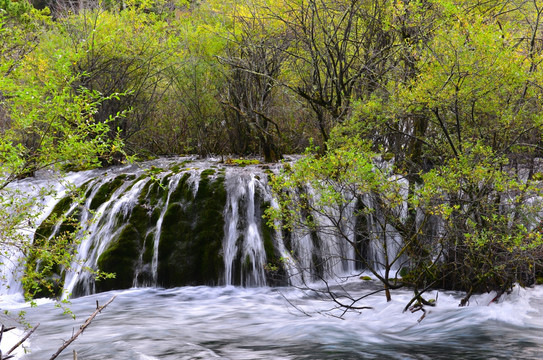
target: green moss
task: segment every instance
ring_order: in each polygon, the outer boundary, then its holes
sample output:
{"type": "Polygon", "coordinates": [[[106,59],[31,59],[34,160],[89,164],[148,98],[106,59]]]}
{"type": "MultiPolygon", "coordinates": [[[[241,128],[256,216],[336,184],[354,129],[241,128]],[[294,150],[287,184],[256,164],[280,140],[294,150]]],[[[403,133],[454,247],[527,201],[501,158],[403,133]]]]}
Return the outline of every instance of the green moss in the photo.
{"type": "Polygon", "coordinates": [[[161,199],[165,199],[167,195],[167,189],[166,187],[167,183],[163,178],[162,183],[155,179],[150,179],[143,187],[138,198],[138,204],[146,204],[151,207],[155,207],[161,199]]]}
{"type": "Polygon", "coordinates": [[[114,289],[124,289],[132,286],[134,277],[136,262],[138,258],[139,252],[140,234],[134,225],[128,224],[123,229],[119,235],[100,256],[98,259],[99,270],[115,274],[115,278],[111,279],[106,279],[96,282],[96,288],[98,292],[102,291],[106,291],[114,289]]]}
{"type": "Polygon", "coordinates": [[[178,184],[176,189],[171,193],[170,198],[170,204],[176,202],[187,201],[191,201],[193,198],[193,191],[188,181],[190,177],[190,173],[185,173],[180,180],[178,184]]]}
{"type": "Polygon", "coordinates": [[[144,242],[144,252],[142,258],[143,263],[150,264],[152,263],[154,252],[154,238],[156,231],[152,231],[147,234],[147,235],[144,242]]]}
{"type": "Polygon", "coordinates": [[[256,165],[260,164],[260,161],[255,159],[227,159],[225,162],[226,164],[231,165],[236,165],[240,167],[244,167],[248,165],[256,165]]]}
{"type": "Polygon", "coordinates": [[[152,211],[150,221],[151,224],[156,224],[158,221],[160,217],[162,210],[159,206],[152,211]]]}
{"type": "Polygon", "coordinates": [[[167,287],[184,285],[191,282],[190,279],[196,276],[196,270],[193,266],[197,255],[193,253],[191,247],[191,239],[192,231],[190,218],[181,205],[177,203],[169,205],[163,220],[161,236],[159,245],[158,266],[158,279],[161,285],[167,287]]]}
{"type": "Polygon", "coordinates": [[[159,249],[158,280],[163,287],[204,284],[213,284],[218,282],[223,268],[223,262],[220,254],[222,249],[222,240],[224,236],[224,222],[222,213],[226,202],[226,192],[224,188],[224,176],[211,181],[208,171],[207,176],[202,176],[199,185],[197,194],[193,199],[192,190],[185,184],[188,177],[184,177],[175,191],[175,202],[171,202],[164,216],[159,249]]]}
{"type": "Polygon", "coordinates": [[[224,237],[224,224],[223,213],[226,200],[226,191],[224,185],[224,177],[219,177],[214,181],[204,178],[201,179],[194,204],[194,211],[196,214],[196,223],[194,227],[196,246],[196,251],[202,255],[200,259],[200,270],[202,275],[201,282],[208,283],[213,279],[218,279],[223,269],[223,261],[220,255],[222,248],[222,241],[224,237]]]}
{"type": "Polygon", "coordinates": [[[142,174],[139,176],[137,178],[134,182],[136,183],[148,177],[147,174],[143,173],[145,174],[142,174]]]}
{"type": "Polygon", "coordinates": [[[129,221],[137,230],[139,234],[145,234],[149,226],[149,215],[147,209],[141,205],[137,204],[133,209],[130,216],[129,221]]]}
{"type": "Polygon", "coordinates": [[[203,171],[202,170],[201,177],[201,178],[205,178],[215,174],[215,170],[213,169],[207,169],[203,171]]]}
{"type": "Polygon", "coordinates": [[[38,239],[47,239],[52,235],[53,229],[57,222],[69,209],[73,202],[73,198],[70,196],[65,196],[56,204],[50,214],[39,226],[35,233],[34,238],[35,242],[38,239]]]}
{"type": "MultiPolygon", "coordinates": [[[[143,187],[138,198],[138,203],[140,203],[141,204],[146,202],[146,200],[149,196],[150,189],[154,183],[153,181],[147,181],[145,185],[143,187]]],[[[137,181],[139,181],[146,178],[146,176],[142,177],[140,176],[137,181]]]]}
{"type": "Polygon", "coordinates": [[[91,210],[95,210],[102,204],[110,199],[112,195],[124,182],[125,176],[122,175],[106,183],[101,186],[93,198],[89,207],[91,210]]]}

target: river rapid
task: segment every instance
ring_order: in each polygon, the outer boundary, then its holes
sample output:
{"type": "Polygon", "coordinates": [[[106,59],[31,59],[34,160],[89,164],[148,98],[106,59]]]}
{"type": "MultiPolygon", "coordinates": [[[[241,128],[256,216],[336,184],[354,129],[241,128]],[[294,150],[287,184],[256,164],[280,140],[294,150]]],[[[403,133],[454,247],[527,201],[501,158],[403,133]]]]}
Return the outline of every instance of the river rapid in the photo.
{"type": "MultiPolygon", "coordinates": [[[[422,312],[403,312],[403,308],[411,296],[410,292],[401,290],[393,293],[393,300],[387,304],[382,293],[370,296],[359,303],[372,309],[344,314],[344,320],[336,317],[340,312],[334,310],[331,302],[323,300],[311,293],[292,288],[274,288],[208,287],[202,286],[169,289],[141,288],[103,293],[74,299],[70,307],[77,319],[62,314],[52,301],[42,301],[35,307],[3,299],[2,308],[9,308],[14,313],[20,310],[26,311],[26,320],[32,324],[41,323],[29,342],[30,353],[17,357],[24,359],[46,359],[70,337],[96,308],[96,302],[103,304],[116,293],[116,298],[93,322],[89,328],[58,359],[73,359],[72,350],[76,350],[80,359],[117,359],[122,360],[155,359],[375,359],[543,359],[543,287],[524,289],[517,288],[500,303],[492,302],[493,294],[473,296],[468,307],[457,307],[462,294],[448,292],[430,293],[428,297],[438,297],[437,306],[430,309],[424,319],[419,322],[422,312]]],[[[358,282],[347,284],[348,291],[362,295],[372,290],[376,284],[358,282]]]]}

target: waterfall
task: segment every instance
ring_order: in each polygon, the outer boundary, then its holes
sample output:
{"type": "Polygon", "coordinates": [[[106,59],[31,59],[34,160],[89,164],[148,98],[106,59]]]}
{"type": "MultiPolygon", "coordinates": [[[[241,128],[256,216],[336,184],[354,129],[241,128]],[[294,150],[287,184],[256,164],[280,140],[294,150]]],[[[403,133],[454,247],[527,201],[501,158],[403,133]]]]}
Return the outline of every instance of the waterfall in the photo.
{"type": "MultiPolygon", "coordinates": [[[[192,158],[172,158],[153,161],[135,166],[125,166],[70,175],[71,179],[85,196],[83,202],[74,202],[67,194],[68,190],[59,190],[57,197],[46,199],[40,222],[49,216],[56,221],[50,227],[38,230],[52,238],[67,230],[65,217],[75,217],[81,226],[76,232],[79,243],[75,260],[68,271],[62,271],[56,276],[63,277],[63,294],[77,296],[114,289],[151,286],[168,287],[188,285],[230,285],[255,286],[300,284],[320,278],[353,273],[360,270],[359,255],[365,251],[372,262],[379,264],[384,262],[382,230],[378,212],[365,215],[363,221],[357,212],[361,205],[355,196],[345,195],[345,203],[336,208],[324,208],[309,214],[319,225],[318,231],[302,227],[281,231],[281,224],[269,225],[263,216],[267,208],[278,206],[268,183],[270,174],[279,170],[279,164],[272,167],[258,165],[234,166],[212,161],[197,161],[192,158]],[[115,273],[115,277],[97,281],[86,269],[115,273]],[[358,235],[360,225],[367,228],[369,244],[361,245],[358,235]],[[361,252],[360,246],[369,247],[361,252]]],[[[388,236],[388,251],[397,251],[396,237],[388,236]]],[[[317,194],[310,188],[294,190],[304,191],[316,202],[317,194]]],[[[373,199],[368,196],[363,202],[362,206],[373,207],[373,199]]],[[[385,233],[394,234],[394,228],[386,228],[385,233]]],[[[19,186],[25,188],[29,184],[21,182],[19,186]]]]}
{"type": "MultiPolygon", "coordinates": [[[[82,228],[79,234],[82,240],[78,250],[76,262],[71,265],[75,271],[67,273],[65,290],[68,294],[72,293],[76,284],[79,283],[82,289],[78,292],[86,295],[95,291],[91,287],[93,283],[89,273],[83,270],[85,267],[96,268],[97,259],[120,231],[122,231],[124,225],[119,220],[126,219],[135,204],[141,190],[149,179],[138,180],[135,184],[129,181],[122,184],[112,195],[110,199],[100,205],[94,214],[85,206],[85,209],[81,224],[82,228]],[[93,219],[89,220],[92,215],[93,219]]],[[[99,181],[85,204],[90,206],[99,188],[112,179],[107,179],[100,182],[99,181]]]]}
{"type": "MultiPolygon", "coordinates": [[[[29,218],[22,224],[16,225],[18,241],[31,242],[35,234],[37,228],[51,213],[59,200],[65,197],[75,187],[80,187],[90,176],[95,176],[96,172],[92,171],[87,171],[76,173],[70,173],[59,179],[55,174],[47,171],[42,171],[38,173],[39,178],[35,179],[29,178],[10,183],[4,191],[6,192],[4,199],[8,201],[1,206],[6,206],[16,212],[18,207],[26,207],[29,202],[33,205],[29,212],[29,218]]],[[[3,246],[0,250],[2,254],[0,273],[0,295],[19,295],[23,293],[22,285],[18,279],[23,275],[23,268],[24,262],[23,255],[17,245],[8,243],[4,239],[3,246]]],[[[61,224],[55,224],[56,228],[61,224]]]]}
{"type": "Polygon", "coordinates": [[[265,188],[260,179],[257,179],[254,172],[240,173],[231,169],[227,173],[226,187],[227,191],[227,205],[225,211],[225,238],[223,247],[225,266],[225,276],[224,280],[227,285],[233,284],[234,280],[233,268],[236,258],[241,261],[241,276],[243,285],[252,286],[261,286],[266,284],[264,268],[266,257],[260,226],[261,219],[256,215],[255,192],[257,188],[261,190],[265,188]]]}

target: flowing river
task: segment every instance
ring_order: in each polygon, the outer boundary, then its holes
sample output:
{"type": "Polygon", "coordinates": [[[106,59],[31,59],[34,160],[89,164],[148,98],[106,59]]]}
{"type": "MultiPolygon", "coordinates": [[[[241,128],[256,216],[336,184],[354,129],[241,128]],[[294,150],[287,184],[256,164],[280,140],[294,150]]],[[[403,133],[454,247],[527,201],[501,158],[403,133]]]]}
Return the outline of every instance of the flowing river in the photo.
{"type": "MultiPolygon", "coordinates": [[[[18,303],[2,304],[3,308],[26,311],[26,320],[33,324],[42,323],[29,342],[30,352],[19,359],[46,359],[71,336],[94,310],[97,302],[103,304],[116,293],[118,297],[96,318],[88,329],[58,358],[73,359],[72,349],[76,350],[80,359],[237,359],[535,359],[543,359],[543,287],[524,289],[517,288],[501,302],[494,304],[492,294],[473,296],[468,307],[459,308],[458,304],[461,294],[442,292],[438,294],[437,307],[430,308],[423,321],[417,322],[423,313],[402,312],[412,293],[405,291],[393,292],[393,302],[386,303],[382,294],[373,295],[361,301],[359,305],[374,307],[357,313],[347,313],[343,319],[334,316],[342,314],[331,309],[333,304],[309,293],[292,288],[274,288],[208,287],[203,286],[167,289],[143,288],[109,292],[73,299],[70,308],[77,316],[75,320],[65,315],[48,300],[33,308],[18,303]]],[[[349,291],[361,295],[370,291],[374,285],[353,282],[347,285],[349,291]]],[[[427,294],[435,297],[436,293],[427,294]]]]}

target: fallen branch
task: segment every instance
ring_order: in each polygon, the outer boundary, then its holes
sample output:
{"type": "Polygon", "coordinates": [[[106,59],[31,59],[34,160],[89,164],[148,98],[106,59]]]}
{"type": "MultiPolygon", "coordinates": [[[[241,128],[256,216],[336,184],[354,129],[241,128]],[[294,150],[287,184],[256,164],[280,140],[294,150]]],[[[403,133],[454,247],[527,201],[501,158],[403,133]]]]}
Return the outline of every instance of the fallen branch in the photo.
{"type": "Polygon", "coordinates": [[[99,305],[97,300],[97,308],[89,317],[76,333],[59,348],[56,353],[51,356],[49,360],[53,360],[57,358],[60,353],[66,349],[72,342],[76,340],[78,336],[82,334],[85,329],[89,326],[94,318],[104,309],[115,299],[116,295],[115,295],[101,307],[99,305]]]}
{"type": "Polygon", "coordinates": [[[8,356],[4,357],[2,357],[2,360],[11,358],[10,354],[14,351],[30,337],[35,331],[39,326],[40,325],[39,323],[31,329],[25,336],[10,349],[7,353],[8,356]]]}

